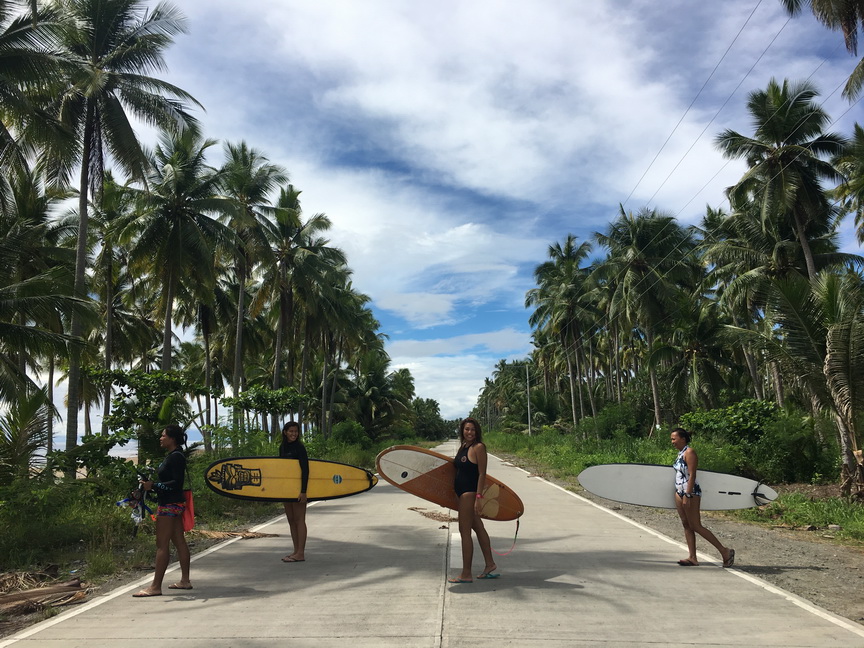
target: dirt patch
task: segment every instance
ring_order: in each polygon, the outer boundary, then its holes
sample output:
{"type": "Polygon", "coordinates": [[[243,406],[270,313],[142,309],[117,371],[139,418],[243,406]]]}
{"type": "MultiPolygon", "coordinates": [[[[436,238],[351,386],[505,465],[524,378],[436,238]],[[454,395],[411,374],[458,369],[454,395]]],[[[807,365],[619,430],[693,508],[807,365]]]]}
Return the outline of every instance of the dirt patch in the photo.
{"type": "MultiPolygon", "coordinates": [[[[703,523],[714,532],[723,544],[736,550],[735,568],[771,583],[838,615],[864,625],[864,548],[839,545],[828,530],[772,528],[736,520],[722,512],[702,512],[703,523]]],[[[683,543],[683,531],[676,511],[628,505],[600,498],[582,489],[576,478],[562,479],[546,474],[539,468],[521,458],[496,453],[508,461],[646,526],[683,543]]],[[[799,492],[816,497],[832,497],[837,495],[837,486],[795,485],[777,488],[778,492],[799,492]]],[[[697,537],[697,550],[708,555],[715,555],[714,548],[697,537]]]]}
{"type": "Polygon", "coordinates": [[[246,531],[220,531],[200,530],[196,532],[202,537],[211,539],[222,540],[237,537],[245,539],[250,539],[272,537],[279,537],[279,534],[265,533],[246,531]]]}
{"type": "Polygon", "coordinates": [[[414,511],[419,513],[425,517],[436,521],[449,523],[458,521],[458,518],[436,511],[432,511],[419,507],[409,507],[408,510],[414,511]]]}

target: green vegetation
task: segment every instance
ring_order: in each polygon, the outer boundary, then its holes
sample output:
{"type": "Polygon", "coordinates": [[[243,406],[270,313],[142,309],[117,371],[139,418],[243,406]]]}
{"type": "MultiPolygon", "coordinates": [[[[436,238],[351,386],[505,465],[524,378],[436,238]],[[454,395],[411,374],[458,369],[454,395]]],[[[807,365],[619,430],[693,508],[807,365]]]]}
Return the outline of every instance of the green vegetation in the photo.
{"type": "Polygon", "coordinates": [[[774,525],[780,524],[795,528],[814,527],[824,529],[836,524],[837,530],[829,529],[829,535],[841,541],[849,541],[859,544],[864,544],[864,506],[850,502],[842,498],[836,497],[824,499],[814,499],[799,493],[791,493],[780,496],[776,501],[765,507],[736,512],[735,517],[745,520],[774,525]]]}

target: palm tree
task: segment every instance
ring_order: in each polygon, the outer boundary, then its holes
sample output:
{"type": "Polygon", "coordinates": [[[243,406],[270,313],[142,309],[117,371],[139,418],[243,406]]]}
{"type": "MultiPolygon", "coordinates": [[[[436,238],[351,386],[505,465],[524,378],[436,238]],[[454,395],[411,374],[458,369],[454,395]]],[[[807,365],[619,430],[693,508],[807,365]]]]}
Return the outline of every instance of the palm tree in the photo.
{"type": "MultiPolygon", "coordinates": [[[[608,257],[598,264],[593,274],[596,280],[612,284],[613,291],[608,306],[609,319],[618,321],[621,331],[630,330],[644,337],[648,354],[652,351],[659,331],[672,321],[670,313],[675,308],[679,291],[686,288],[691,291],[696,287],[698,272],[692,253],[693,242],[690,236],[672,217],[653,210],[644,209],[636,214],[625,213],[622,205],[618,218],[612,222],[604,233],[595,233],[596,242],[610,250],[608,257]]],[[[658,381],[655,367],[649,364],[648,369],[654,407],[655,427],[662,425],[662,416],[658,381]]]]}
{"type": "Polygon", "coordinates": [[[399,373],[388,373],[390,359],[383,350],[371,350],[360,357],[354,372],[354,382],[352,392],[354,413],[357,421],[361,424],[369,437],[376,441],[392,425],[398,414],[407,412],[410,407],[410,398],[406,398],[407,394],[399,391],[400,382],[405,382],[399,373]]]}
{"type": "Polygon", "coordinates": [[[70,271],[74,256],[60,245],[64,230],[63,225],[51,224],[51,212],[64,194],[45,191],[37,176],[25,164],[5,168],[5,199],[0,202],[0,266],[7,270],[0,276],[0,401],[13,401],[17,394],[39,388],[28,375],[28,370],[40,370],[39,361],[48,358],[49,374],[53,369],[55,358],[66,356],[68,336],[63,335],[62,319],[83,305],[71,296],[70,271]]]}
{"type": "MultiPolygon", "coordinates": [[[[563,244],[556,242],[548,248],[548,260],[536,268],[534,274],[538,287],[529,291],[526,296],[526,307],[535,306],[535,310],[529,319],[531,326],[538,330],[546,331],[559,339],[561,351],[566,361],[570,387],[572,420],[575,426],[577,420],[575,400],[578,393],[581,418],[585,416],[582,385],[588,374],[583,374],[583,340],[585,332],[594,316],[585,305],[586,282],[589,272],[583,265],[591,249],[589,242],[578,244],[576,236],[569,234],[563,244]]],[[[596,414],[592,391],[589,384],[588,394],[591,400],[592,414],[596,414]]]]}
{"type": "Polygon", "coordinates": [[[769,280],[765,285],[766,320],[770,325],[758,332],[732,328],[732,332],[744,340],[760,344],[770,359],[777,361],[791,378],[817,405],[833,413],[839,434],[842,469],[842,490],[847,496],[854,484],[857,490],[864,490],[864,471],[855,457],[859,453],[857,425],[864,403],[864,393],[860,378],[864,369],[864,287],[860,276],[854,273],[821,272],[815,281],[807,281],[799,277],[769,280]]]}
{"type": "MultiPolygon", "coordinates": [[[[147,160],[129,119],[129,113],[144,122],[170,130],[182,129],[194,123],[183,102],[197,103],[191,95],[171,84],[147,74],[165,68],[163,54],[175,35],[185,31],[185,21],[177,9],[166,3],[160,3],[150,11],[143,0],[55,0],[58,13],[64,17],[61,38],[67,86],[54,103],[61,123],[75,134],[79,146],[71,150],[49,149],[46,157],[51,178],[64,183],[75,164],[80,164],[79,197],[79,217],[74,286],[75,294],[82,298],[86,295],[86,270],[88,263],[88,196],[98,197],[101,190],[107,152],[131,179],[143,179],[147,160]]],[[[71,448],[77,444],[78,385],[80,372],[80,355],[74,351],[70,358],[66,447],[71,448]]],[[[73,315],[70,332],[73,337],[81,337],[83,330],[81,319],[73,315]]]]}
{"type": "Polygon", "coordinates": [[[274,212],[269,197],[276,187],[288,181],[285,171],[281,166],[271,163],[263,154],[243,142],[237,144],[226,143],[226,161],[223,167],[223,193],[234,202],[228,225],[240,239],[234,257],[237,291],[237,307],[234,348],[234,369],[232,379],[232,391],[235,396],[239,393],[243,371],[243,325],[247,314],[245,302],[248,281],[256,264],[272,255],[263,225],[274,212]]]}
{"type": "Polygon", "coordinates": [[[725,323],[721,318],[717,302],[697,295],[681,294],[681,306],[677,309],[678,317],[663,340],[656,344],[648,359],[649,363],[656,366],[665,365],[674,404],[688,409],[675,412],[676,416],[699,408],[712,409],[720,405],[719,399],[722,389],[727,387],[726,375],[732,371],[733,359],[731,351],[723,336],[725,323]]]}
{"type": "Polygon", "coordinates": [[[0,163],[5,167],[7,163],[24,164],[29,148],[53,141],[70,143],[62,129],[44,110],[43,95],[60,74],[59,60],[52,51],[56,49],[54,15],[52,11],[37,8],[35,0],[31,2],[31,13],[16,14],[15,9],[23,3],[0,0],[0,115],[0,163]]]}
{"type": "Polygon", "coordinates": [[[864,130],[857,122],[854,126],[852,139],[846,150],[833,161],[844,177],[844,181],[834,189],[833,194],[841,200],[845,211],[854,213],[857,232],[857,239],[859,244],[864,243],[864,130]]]}
{"type": "MultiPolygon", "coordinates": [[[[859,28],[864,22],[864,0],[780,0],[790,15],[794,16],[800,12],[804,6],[809,5],[817,19],[830,29],[842,31],[847,50],[853,55],[857,55],[857,37],[859,28]]],[[[850,102],[855,100],[858,96],[864,83],[864,58],[857,65],[850,76],[844,89],[843,94],[850,102]]]]}
{"type": "Polygon", "coordinates": [[[232,246],[234,239],[233,232],[210,215],[226,215],[232,206],[229,200],[217,195],[221,179],[221,174],[206,164],[206,151],[217,141],[203,138],[197,128],[193,127],[178,133],[163,132],[151,157],[147,191],[140,194],[140,211],[131,215],[127,222],[124,238],[135,240],[131,253],[132,262],[140,269],[149,271],[158,278],[161,285],[160,300],[163,328],[161,371],[170,371],[172,363],[173,308],[179,292],[186,288],[196,302],[209,302],[214,292],[216,282],[214,260],[217,246],[232,246]]]}
{"type": "Polygon", "coordinates": [[[726,158],[747,160],[748,169],[738,183],[727,191],[733,209],[743,209],[746,203],[753,201],[759,206],[763,228],[777,227],[780,221],[790,223],[803,252],[808,278],[815,278],[817,269],[809,241],[812,229],[820,230],[833,218],[833,211],[821,184],[823,180],[838,181],[842,178],[835,167],[824,159],[841,154],[846,143],[844,137],[824,131],[831,119],[814,100],[819,94],[809,82],[791,83],[787,80],[780,84],[772,78],[766,90],[756,90],[749,95],[748,109],[756,125],[755,133],[751,138],[728,129],[717,136],[716,143],[726,158]]]}
{"type": "Polygon", "coordinates": [[[0,418],[0,485],[8,486],[16,479],[26,479],[41,459],[40,455],[48,445],[49,435],[48,421],[53,414],[53,407],[48,400],[44,389],[28,394],[21,394],[0,418]]]}
{"type": "MultiPolygon", "coordinates": [[[[288,348],[288,384],[294,384],[294,364],[291,351],[297,347],[296,340],[286,339],[290,333],[298,333],[302,328],[298,325],[302,318],[295,318],[295,311],[298,300],[301,308],[305,307],[310,296],[315,294],[314,286],[323,281],[328,269],[346,264],[346,258],[342,251],[329,245],[329,241],[318,235],[332,227],[329,218],[323,214],[315,214],[304,222],[299,199],[300,191],[290,185],[280,190],[273,221],[264,228],[272,248],[272,264],[262,266],[260,288],[249,310],[257,314],[266,304],[272,304],[277,311],[276,340],[272,377],[272,389],[279,389],[282,385],[282,372],[284,349],[288,348]]],[[[274,414],[273,425],[275,430],[276,424],[274,414]]]]}

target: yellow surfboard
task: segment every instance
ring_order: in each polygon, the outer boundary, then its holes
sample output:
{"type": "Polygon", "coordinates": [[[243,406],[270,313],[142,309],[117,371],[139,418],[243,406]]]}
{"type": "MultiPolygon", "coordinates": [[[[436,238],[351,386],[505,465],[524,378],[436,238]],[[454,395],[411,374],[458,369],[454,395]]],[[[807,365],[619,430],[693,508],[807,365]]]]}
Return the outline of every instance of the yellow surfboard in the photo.
{"type": "MultiPolygon", "coordinates": [[[[223,459],[213,463],[205,470],[205,482],[210,489],[221,495],[234,498],[261,501],[287,501],[299,499],[301,484],[301,473],[299,460],[274,457],[238,457],[223,459]]],[[[378,482],[378,478],[369,471],[362,468],[332,461],[309,459],[309,475],[307,487],[307,497],[309,501],[341,498],[368,491],[378,482]]]]}

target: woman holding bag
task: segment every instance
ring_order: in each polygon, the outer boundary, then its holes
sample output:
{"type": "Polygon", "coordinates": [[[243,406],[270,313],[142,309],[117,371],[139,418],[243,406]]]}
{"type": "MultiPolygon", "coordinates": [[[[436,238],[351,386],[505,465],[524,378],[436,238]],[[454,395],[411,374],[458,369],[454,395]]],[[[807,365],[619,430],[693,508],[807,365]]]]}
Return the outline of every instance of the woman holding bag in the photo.
{"type": "Polygon", "coordinates": [[[154,577],[150,586],[132,596],[138,598],[161,596],[162,581],[170,559],[170,542],[174,543],[181,569],[181,580],[167,587],[174,589],[191,590],[192,586],[190,580],[190,552],[184,536],[182,517],[186,507],[183,487],[186,470],[186,458],[181,448],[186,443],[187,437],[181,426],[171,424],[165,427],[160,436],[160,446],[169,452],[157,471],[158,481],[141,481],[141,489],[148,491],[153,490],[157,496],[156,531],[156,544],[157,548],[154,577]]]}

